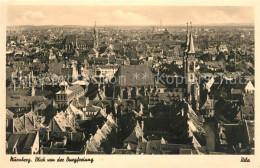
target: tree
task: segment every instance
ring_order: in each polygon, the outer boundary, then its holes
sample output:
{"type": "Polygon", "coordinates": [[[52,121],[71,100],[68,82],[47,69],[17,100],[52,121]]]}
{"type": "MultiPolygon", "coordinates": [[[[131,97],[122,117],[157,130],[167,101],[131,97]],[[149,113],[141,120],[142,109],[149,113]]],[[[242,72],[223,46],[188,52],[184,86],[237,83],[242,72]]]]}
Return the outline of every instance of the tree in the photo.
{"type": "Polygon", "coordinates": [[[48,124],[51,120],[57,113],[57,110],[52,106],[54,105],[48,105],[44,111],[43,112],[43,116],[45,117],[45,121],[44,124],[48,124]]]}

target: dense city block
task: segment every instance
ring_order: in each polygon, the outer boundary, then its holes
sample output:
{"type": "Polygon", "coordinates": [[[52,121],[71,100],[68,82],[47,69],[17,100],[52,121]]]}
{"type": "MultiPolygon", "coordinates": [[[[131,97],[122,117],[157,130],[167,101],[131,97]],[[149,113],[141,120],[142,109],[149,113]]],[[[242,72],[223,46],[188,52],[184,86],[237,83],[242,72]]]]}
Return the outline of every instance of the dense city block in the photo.
{"type": "Polygon", "coordinates": [[[255,67],[254,26],[199,26],[184,22],[182,26],[108,26],[95,23],[91,26],[8,26],[6,34],[6,154],[13,154],[185,154],[254,154],[254,134],[255,106],[254,102],[255,82],[254,75],[255,67]]]}

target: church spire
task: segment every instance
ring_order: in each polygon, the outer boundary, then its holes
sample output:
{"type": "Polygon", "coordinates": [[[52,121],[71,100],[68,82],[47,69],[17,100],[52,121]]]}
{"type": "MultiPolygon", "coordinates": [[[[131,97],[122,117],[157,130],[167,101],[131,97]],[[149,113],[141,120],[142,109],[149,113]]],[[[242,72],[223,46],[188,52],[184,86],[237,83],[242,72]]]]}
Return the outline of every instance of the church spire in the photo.
{"type": "Polygon", "coordinates": [[[192,22],[190,22],[191,28],[191,30],[189,40],[188,53],[191,54],[195,54],[194,44],[193,40],[192,29],[192,22]]]}
{"type": "Polygon", "coordinates": [[[187,28],[186,41],[185,42],[186,48],[185,52],[188,52],[189,40],[189,34],[188,25],[188,21],[187,24],[187,28]]]}
{"type": "Polygon", "coordinates": [[[97,32],[96,29],[96,22],[95,20],[94,30],[94,34],[95,36],[97,32]]]}
{"type": "Polygon", "coordinates": [[[94,33],[94,48],[98,48],[98,35],[96,27],[96,22],[95,20],[94,33]]]}

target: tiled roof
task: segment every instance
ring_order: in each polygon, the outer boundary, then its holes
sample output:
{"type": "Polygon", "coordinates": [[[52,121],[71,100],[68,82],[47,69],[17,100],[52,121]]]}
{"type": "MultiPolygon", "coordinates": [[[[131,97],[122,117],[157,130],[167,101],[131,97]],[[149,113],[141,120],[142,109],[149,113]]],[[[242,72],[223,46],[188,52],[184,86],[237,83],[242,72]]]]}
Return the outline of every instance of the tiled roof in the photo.
{"type": "Polygon", "coordinates": [[[68,86],[68,90],[71,90],[73,92],[77,92],[84,91],[84,89],[79,85],[74,85],[69,87],[68,86]]]}
{"type": "Polygon", "coordinates": [[[105,123],[104,123],[102,127],[97,129],[95,135],[90,137],[89,140],[86,141],[86,150],[88,153],[91,152],[95,152],[100,151],[99,149],[101,144],[105,139],[106,141],[109,134],[110,134],[113,128],[117,127],[116,123],[115,122],[111,115],[107,115],[106,119],[107,119],[105,123]]]}
{"type": "Polygon", "coordinates": [[[13,119],[14,127],[14,131],[17,132],[21,132],[34,131],[39,128],[40,128],[40,122],[38,122],[36,118],[37,118],[35,113],[31,111],[31,112],[28,113],[24,115],[19,118],[17,118],[13,119]]]}
{"type": "Polygon", "coordinates": [[[30,151],[31,149],[31,145],[32,147],[36,137],[36,133],[29,133],[29,135],[28,136],[25,144],[24,147],[25,150],[30,151]]]}
{"type": "Polygon", "coordinates": [[[7,109],[6,110],[6,118],[8,119],[12,119],[14,115],[14,113],[7,109]]]}
{"type": "Polygon", "coordinates": [[[71,102],[69,106],[66,110],[67,113],[71,113],[75,116],[79,115],[81,118],[82,119],[84,115],[84,113],[79,109],[73,105],[72,104],[71,102]]]}
{"type": "Polygon", "coordinates": [[[246,106],[254,106],[254,94],[244,94],[243,97],[245,107],[246,106]]]}
{"type": "Polygon", "coordinates": [[[87,38],[83,38],[79,37],[77,43],[77,45],[85,45],[90,48],[94,46],[93,45],[94,40],[92,36],[88,36],[87,38]]]}
{"type": "Polygon", "coordinates": [[[14,146],[15,148],[15,146],[19,139],[20,135],[21,134],[11,134],[9,137],[8,135],[6,140],[8,144],[8,146],[7,151],[11,151],[14,146]]]}
{"type": "MultiPolygon", "coordinates": [[[[69,95],[70,94],[83,92],[84,90],[80,85],[76,84],[77,85],[73,85],[67,88],[66,92],[65,92],[67,94],[69,95]]],[[[57,92],[56,94],[58,94],[65,93],[64,92],[62,91],[57,92]]]]}
{"type": "Polygon", "coordinates": [[[146,147],[146,153],[144,154],[160,154],[161,150],[160,147],[161,149],[161,141],[159,140],[154,140],[152,141],[148,141],[146,147]]]}
{"type": "Polygon", "coordinates": [[[66,132],[67,130],[67,128],[69,128],[73,130],[74,130],[74,127],[72,125],[65,116],[65,113],[63,112],[59,112],[61,113],[57,113],[57,115],[52,119],[54,119],[56,123],[59,127],[62,132],[66,132]]]}
{"type": "Polygon", "coordinates": [[[61,74],[65,76],[70,76],[71,77],[73,72],[73,68],[61,68],[61,74]]]}
{"type": "Polygon", "coordinates": [[[29,102],[27,98],[25,97],[27,96],[19,96],[13,97],[15,96],[10,97],[12,96],[7,96],[6,104],[7,108],[18,107],[25,108],[29,108],[30,106],[29,107],[29,102]]]}
{"type": "Polygon", "coordinates": [[[144,135],[143,131],[140,126],[138,122],[136,122],[136,125],[133,131],[124,141],[124,143],[132,142],[136,142],[137,143],[140,137],[143,137],[143,133],[144,135]]]}
{"type": "Polygon", "coordinates": [[[56,62],[50,62],[48,65],[49,69],[48,70],[49,72],[57,75],[61,75],[61,70],[63,67],[63,62],[59,62],[55,61],[56,62]]]}
{"type": "Polygon", "coordinates": [[[119,80],[118,81],[118,85],[121,86],[153,86],[154,84],[154,76],[149,67],[142,65],[124,65],[119,68],[118,79],[119,77],[124,78],[119,80]]]}
{"type": "Polygon", "coordinates": [[[251,106],[241,106],[241,110],[243,114],[247,116],[252,117],[254,116],[254,108],[251,106]]]}
{"type": "Polygon", "coordinates": [[[23,96],[17,95],[13,95],[11,96],[7,96],[6,98],[7,100],[6,104],[7,108],[18,107],[25,108],[29,108],[30,106],[34,101],[39,102],[45,102],[46,100],[44,96],[23,96]]]}
{"type": "Polygon", "coordinates": [[[12,153],[13,148],[16,147],[17,149],[18,154],[29,154],[31,151],[31,147],[33,144],[37,135],[37,132],[33,133],[22,133],[16,134],[8,134],[7,133],[6,140],[8,144],[7,153],[12,153]]]}
{"type": "Polygon", "coordinates": [[[77,39],[76,35],[67,35],[64,40],[63,43],[64,45],[68,45],[72,43],[75,45],[76,45],[77,39]]]}

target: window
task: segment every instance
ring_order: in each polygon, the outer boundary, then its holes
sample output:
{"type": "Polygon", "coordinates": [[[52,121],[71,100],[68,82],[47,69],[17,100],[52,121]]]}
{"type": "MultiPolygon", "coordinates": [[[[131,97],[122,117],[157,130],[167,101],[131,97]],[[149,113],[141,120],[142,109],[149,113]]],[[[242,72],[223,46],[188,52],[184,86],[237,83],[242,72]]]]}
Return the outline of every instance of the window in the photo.
{"type": "Polygon", "coordinates": [[[195,63],[191,62],[189,67],[190,71],[194,71],[194,64],[195,63]]]}

